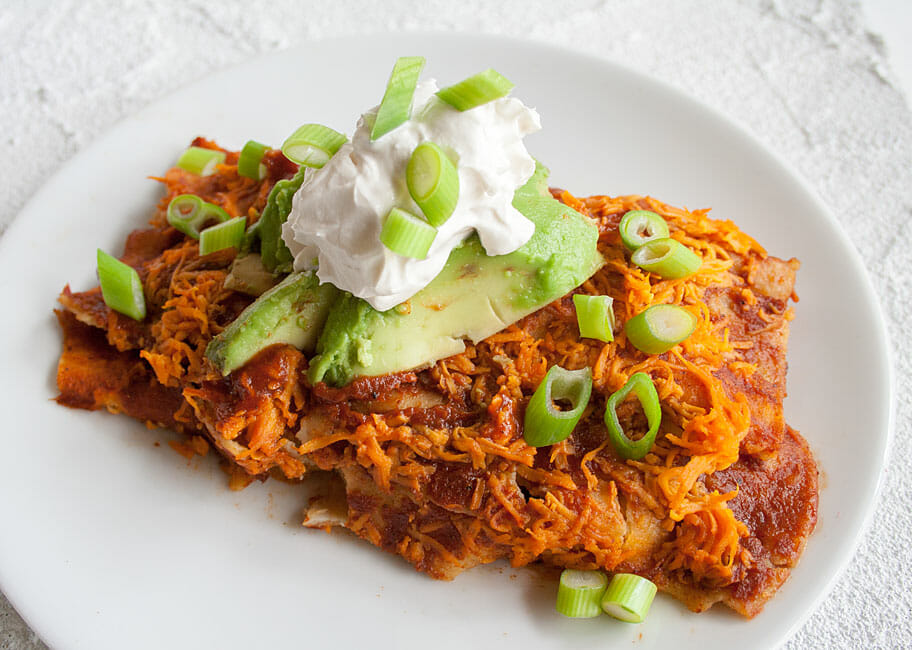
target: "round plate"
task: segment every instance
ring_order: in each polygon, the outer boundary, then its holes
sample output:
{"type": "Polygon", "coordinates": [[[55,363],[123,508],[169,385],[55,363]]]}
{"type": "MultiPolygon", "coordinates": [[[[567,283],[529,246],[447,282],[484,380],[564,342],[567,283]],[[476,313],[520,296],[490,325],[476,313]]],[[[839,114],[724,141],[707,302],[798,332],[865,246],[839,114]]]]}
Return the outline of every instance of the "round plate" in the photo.
{"type": "Polygon", "coordinates": [[[858,256],[832,217],[793,172],[728,120],[667,86],[603,61],[537,44],[478,36],[399,34],[324,41],[253,61],[187,87],[123,122],[64,166],[31,201],[0,242],[0,350],[4,371],[0,441],[0,587],[44,641],[56,648],[279,647],[294,638],[300,643],[412,647],[433,639],[435,647],[601,647],[637,640],[639,648],[731,648],[749,639],[762,648],[782,642],[813,610],[853,553],[876,492],[890,430],[891,385],[885,331],[879,308],[858,256]],[[650,194],[676,205],[713,208],[713,217],[731,219],[777,256],[802,260],[789,354],[788,422],[808,438],[822,469],[820,520],[799,567],[762,614],[749,622],[721,608],[697,616],[669,597],[659,596],[645,625],[630,626],[606,617],[583,621],[564,619],[553,611],[555,583],[536,571],[499,565],[474,569],[450,583],[432,581],[403,562],[345,534],[305,530],[299,526],[306,490],[273,481],[231,493],[213,457],[189,464],[164,444],[173,434],[148,429],[124,417],[66,409],[51,401],[61,338],[51,312],[56,296],[68,281],[78,291],[94,285],[95,247],[118,253],[129,230],[143,226],[162,192],[148,177],[168,169],[193,136],[204,135],[236,149],[250,138],[276,145],[302,122],[319,122],[350,133],[360,111],[378,102],[396,56],[420,53],[428,58],[425,74],[451,83],[491,66],[516,82],[515,94],[540,111],[545,129],[527,140],[530,151],[552,169],[551,183],[579,194],[650,194]]]}

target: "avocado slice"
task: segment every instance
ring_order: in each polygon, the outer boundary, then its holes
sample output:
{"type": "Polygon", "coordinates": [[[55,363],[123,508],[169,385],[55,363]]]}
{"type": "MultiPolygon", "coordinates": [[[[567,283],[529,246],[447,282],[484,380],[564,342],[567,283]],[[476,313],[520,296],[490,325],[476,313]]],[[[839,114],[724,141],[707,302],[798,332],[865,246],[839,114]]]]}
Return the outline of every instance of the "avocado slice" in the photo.
{"type": "Polygon", "coordinates": [[[292,271],[293,257],[282,238],[282,226],[286,220],[292,208],[292,198],[303,182],[306,168],[302,167],[292,178],[278,181],[271,190],[261,216],[258,222],[258,235],[260,239],[260,252],[263,265],[272,273],[284,273],[292,271]]]}
{"type": "Polygon", "coordinates": [[[463,351],[465,337],[476,342],[502,329],[577,287],[603,265],[604,261],[596,246],[598,235],[597,227],[587,218],[551,197],[546,184],[548,170],[537,163],[535,174],[515,193],[513,205],[537,226],[533,237],[518,250],[503,256],[488,256],[475,235],[452,251],[443,270],[430,284],[406,302],[385,312],[378,312],[366,302],[345,292],[333,306],[317,345],[318,355],[311,361],[309,375],[311,382],[323,381],[332,385],[343,385],[358,375],[374,376],[426,366],[437,360],[463,351]]]}
{"type": "Polygon", "coordinates": [[[207,356],[225,376],[244,364],[262,349],[277,343],[288,343],[306,352],[311,352],[331,306],[340,292],[332,285],[327,283],[321,284],[313,272],[298,272],[290,275],[277,285],[264,293],[244,310],[228,327],[210,341],[206,350],[207,356]]]}

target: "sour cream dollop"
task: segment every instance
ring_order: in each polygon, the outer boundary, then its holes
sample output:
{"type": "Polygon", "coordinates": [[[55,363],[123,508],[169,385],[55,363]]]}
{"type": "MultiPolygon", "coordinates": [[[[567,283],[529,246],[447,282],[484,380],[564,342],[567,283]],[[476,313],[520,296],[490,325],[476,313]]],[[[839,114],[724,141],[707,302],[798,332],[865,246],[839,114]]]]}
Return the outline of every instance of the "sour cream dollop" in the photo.
{"type": "Polygon", "coordinates": [[[532,176],[536,164],[526,149],[522,138],[541,129],[539,114],[516,98],[504,97],[461,113],[435,97],[437,86],[433,79],[419,84],[415,91],[411,119],[375,141],[370,141],[370,119],[376,108],[361,117],[351,141],[345,144],[323,168],[306,172],[304,182],[293,197],[292,210],[283,228],[283,238],[293,255],[295,271],[317,269],[318,278],[368,301],[376,310],[385,311],[406,300],[426,286],[443,268],[451,251],[475,230],[488,255],[508,254],[525,244],[534,233],[534,224],[511,206],[515,190],[532,176]],[[382,225],[391,208],[398,207],[421,216],[421,211],[411,198],[406,183],[406,167],[413,150],[425,140],[438,144],[458,162],[459,188],[458,202],[452,216],[441,226],[425,260],[404,257],[390,251],[378,240],[382,225]]]}

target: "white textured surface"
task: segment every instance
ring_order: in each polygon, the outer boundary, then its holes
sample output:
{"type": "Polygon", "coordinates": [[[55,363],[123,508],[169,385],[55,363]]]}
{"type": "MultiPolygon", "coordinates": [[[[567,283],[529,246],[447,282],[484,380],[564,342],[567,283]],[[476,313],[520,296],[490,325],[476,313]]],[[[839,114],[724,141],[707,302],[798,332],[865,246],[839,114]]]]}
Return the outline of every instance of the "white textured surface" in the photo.
{"type": "MultiPolygon", "coordinates": [[[[107,0],[64,1],[53,4],[5,2],[0,10],[0,141],[5,155],[0,160],[0,231],[8,224],[49,174],[118,120],[173,89],[230,64],[322,36],[419,29],[500,33],[559,43],[623,63],[671,83],[739,121],[797,168],[829,205],[863,255],[883,303],[896,349],[897,431],[883,495],[855,560],[824,604],[790,642],[789,648],[912,647],[912,516],[906,503],[912,492],[912,477],[903,468],[912,458],[912,360],[906,326],[912,319],[912,280],[908,270],[912,257],[912,119],[885,60],[881,38],[867,32],[858,3],[828,0],[712,2],[673,0],[630,0],[622,3],[502,1],[424,2],[345,2],[303,3],[292,1],[217,3],[189,0],[125,3],[117,10],[107,0]]],[[[0,649],[29,650],[43,646],[0,598],[0,649]]],[[[622,193],[624,188],[604,187],[605,192],[622,193]]]]}

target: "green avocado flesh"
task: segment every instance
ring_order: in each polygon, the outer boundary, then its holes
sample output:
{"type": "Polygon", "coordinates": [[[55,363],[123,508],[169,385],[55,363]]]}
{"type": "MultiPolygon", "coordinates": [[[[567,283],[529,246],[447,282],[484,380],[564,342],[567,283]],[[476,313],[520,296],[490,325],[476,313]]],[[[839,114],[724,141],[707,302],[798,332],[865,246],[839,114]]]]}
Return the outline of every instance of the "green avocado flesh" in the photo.
{"type": "Polygon", "coordinates": [[[597,248],[598,228],[587,218],[551,197],[546,184],[548,170],[537,164],[535,174],[515,193],[513,205],[536,225],[535,233],[523,247],[507,255],[488,256],[475,235],[453,250],[443,270],[431,283],[405,303],[385,312],[378,312],[366,302],[344,292],[331,309],[317,344],[318,355],[311,361],[309,375],[311,382],[324,381],[331,385],[344,385],[356,376],[374,376],[427,366],[437,360],[464,351],[466,338],[476,342],[504,328],[577,287],[605,263],[597,248]]]}
{"type": "Polygon", "coordinates": [[[313,272],[292,273],[280,283],[264,293],[244,310],[232,323],[209,343],[206,350],[207,357],[226,375],[244,364],[261,350],[273,344],[284,343],[290,344],[306,352],[312,351],[331,307],[340,293],[332,284],[321,284],[313,272]]]}
{"type": "Polygon", "coordinates": [[[283,273],[292,271],[293,258],[282,238],[282,227],[291,211],[292,207],[292,198],[303,182],[306,167],[301,167],[297,174],[290,179],[278,181],[271,190],[259,221],[260,254],[263,266],[272,273],[283,273]]]}

